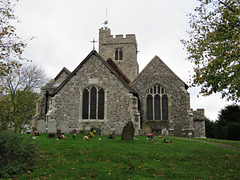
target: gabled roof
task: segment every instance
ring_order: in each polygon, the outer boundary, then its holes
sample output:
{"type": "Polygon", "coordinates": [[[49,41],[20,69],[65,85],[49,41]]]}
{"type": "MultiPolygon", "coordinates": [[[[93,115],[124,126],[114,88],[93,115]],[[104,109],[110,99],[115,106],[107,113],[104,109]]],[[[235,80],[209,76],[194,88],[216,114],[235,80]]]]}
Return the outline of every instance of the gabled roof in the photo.
{"type": "Polygon", "coordinates": [[[128,85],[131,81],[127,78],[127,77],[121,70],[114,62],[110,57],[107,61],[107,62],[119,75],[128,85]]]}
{"type": "Polygon", "coordinates": [[[71,74],[71,70],[70,72],[66,67],[63,67],[63,68],[54,79],[56,81],[63,73],[67,73],[65,74],[69,75],[71,74]]]}
{"type": "Polygon", "coordinates": [[[174,75],[175,75],[185,86],[186,91],[189,87],[186,83],[179,78],[167,65],[156,55],[145,67],[138,75],[130,84],[131,85],[142,73],[148,69],[149,69],[149,68],[153,62],[153,61],[157,60],[161,62],[160,63],[164,66],[174,75]]]}
{"type": "Polygon", "coordinates": [[[115,71],[113,67],[108,64],[97,52],[98,51],[92,50],[88,55],[75,69],[67,78],[63,81],[51,95],[53,96],[68,82],[77,72],[87,61],[91,59],[90,57],[94,56],[98,56],[96,57],[109,69],[111,73],[115,75],[118,80],[131,92],[134,93],[136,93],[136,91],[130,87],[126,81],[120,76],[118,72],[115,71]]]}

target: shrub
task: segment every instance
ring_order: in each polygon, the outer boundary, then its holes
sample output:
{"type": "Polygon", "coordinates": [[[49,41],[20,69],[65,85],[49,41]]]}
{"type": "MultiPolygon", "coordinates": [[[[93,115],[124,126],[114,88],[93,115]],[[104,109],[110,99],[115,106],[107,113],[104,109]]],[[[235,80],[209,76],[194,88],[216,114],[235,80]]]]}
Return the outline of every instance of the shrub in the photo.
{"type": "Polygon", "coordinates": [[[36,142],[29,137],[26,137],[21,134],[10,132],[9,132],[4,131],[0,132],[0,178],[8,178],[12,177],[16,174],[20,174],[34,165],[37,154],[36,142]]]}
{"type": "Polygon", "coordinates": [[[80,132],[78,133],[86,135],[89,131],[87,130],[80,130],[80,132]]]}
{"type": "Polygon", "coordinates": [[[223,128],[222,133],[222,137],[223,139],[232,140],[240,140],[240,123],[238,123],[232,122],[234,123],[229,123],[228,125],[223,128]]]}
{"type": "Polygon", "coordinates": [[[209,138],[214,138],[214,134],[215,124],[217,124],[213,121],[212,121],[206,117],[205,118],[205,123],[206,137],[209,138]]]}
{"type": "Polygon", "coordinates": [[[96,127],[93,127],[90,129],[91,133],[94,129],[96,132],[95,134],[97,135],[101,135],[101,129],[96,127]]]}

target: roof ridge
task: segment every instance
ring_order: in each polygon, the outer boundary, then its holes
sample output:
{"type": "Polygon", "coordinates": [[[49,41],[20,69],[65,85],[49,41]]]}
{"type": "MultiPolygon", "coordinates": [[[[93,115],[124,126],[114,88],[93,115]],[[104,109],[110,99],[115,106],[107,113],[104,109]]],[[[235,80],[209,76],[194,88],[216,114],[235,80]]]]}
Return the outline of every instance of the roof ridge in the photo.
{"type": "Polygon", "coordinates": [[[53,96],[68,82],[71,77],[73,77],[76,73],[90,58],[90,57],[94,55],[98,57],[109,70],[116,76],[127,89],[131,92],[136,93],[136,91],[129,85],[128,84],[119,74],[115,69],[100,56],[96,50],[92,50],[86,57],[74,70],[61,84],[57,87],[55,91],[53,91],[51,95],[53,96]]]}

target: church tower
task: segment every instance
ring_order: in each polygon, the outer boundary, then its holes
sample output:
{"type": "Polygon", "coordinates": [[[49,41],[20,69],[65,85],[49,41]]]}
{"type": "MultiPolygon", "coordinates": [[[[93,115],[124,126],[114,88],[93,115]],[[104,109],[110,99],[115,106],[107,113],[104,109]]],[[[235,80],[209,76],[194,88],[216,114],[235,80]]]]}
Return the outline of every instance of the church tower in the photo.
{"type": "Polygon", "coordinates": [[[131,82],[135,79],[139,72],[139,66],[137,60],[137,45],[136,38],[134,34],[127,34],[125,38],[123,35],[117,35],[114,38],[112,34],[111,36],[111,31],[108,27],[104,27],[100,29],[99,30],[99,53],[101,57],[106,60],[110,58],[112,59],[128,78],[131,82]]]}

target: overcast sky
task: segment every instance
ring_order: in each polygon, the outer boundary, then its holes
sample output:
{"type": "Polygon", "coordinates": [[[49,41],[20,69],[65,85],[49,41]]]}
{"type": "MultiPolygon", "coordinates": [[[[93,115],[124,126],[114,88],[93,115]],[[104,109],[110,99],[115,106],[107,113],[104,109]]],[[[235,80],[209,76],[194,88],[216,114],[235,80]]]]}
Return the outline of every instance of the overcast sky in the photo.
{"type": "MultiPolygon", "coordinates": [[[[187,83],[192,70],[192,66],[190,62],[186,60],[186,52],[180,40],[188,38],[186,31],[189,28],[187,14],[193,11],[198,4],[197,0],[123,0],[119,1],[115,0],[20,0],[16,7],[16,14],[21,23],[17,25],[17,29],[20,36],[24,39],[29,39],[32,37],[37,37],[33,40],[28,42],[28,46],[25,50],[24,55],[27,59],[31,59],[34,63],[43,67],[50,78],[54,78],[64,66],[72,72],[90,52],[94,48],[91,42],[94,37],[98,42],[98,34],[99,28],[103,27],[103,23],[107,18],[109,23],[108,25],[113,35],[120,34],[135,34],[137,39],[139,53],[138,54],[138,62],[141,70],[145,67],[150,60],[156,55],[160,57],[181,79],[187,83]]],[[[227,105],[232,103],[221,99],[219,94],[212,95],[208,97],[198,97],[199,88],[189,88],[189,92],[191,96],[191,106],[193,109],[200,108],[204,108],[206,116],[212,120],[216,120],[220,109],[227,105]]],[[[96,50],[98,50],[98,44],[96,44],[96,50]]]]}

